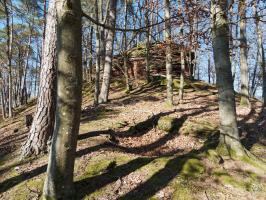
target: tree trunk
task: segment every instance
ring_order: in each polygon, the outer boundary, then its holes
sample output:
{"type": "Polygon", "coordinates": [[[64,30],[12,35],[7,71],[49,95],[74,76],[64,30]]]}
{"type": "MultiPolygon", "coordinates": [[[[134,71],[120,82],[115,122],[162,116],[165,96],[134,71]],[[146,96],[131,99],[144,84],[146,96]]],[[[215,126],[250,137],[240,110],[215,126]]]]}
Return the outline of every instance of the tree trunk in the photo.
{"type": "Polygon", "coordinates": [[[145,68],[146,72],[146,80],[148,84],[151,80],[150,79],[150,29],[149,24],[150,26],[149,15],[148,7],[149,5],[149,0],[145,0],[145,4],[147,8],[146,7],[145,16],[145,23],[148,28],[147,27],[146,34],[146,53],[145,60],[146,66],[145,64],[146,70],[145,68]]]}
{"type": "MultiPolygon", "coordinates": [[[[180,79],[179,96],[179,100],[182,100],[184,95],[184,86],[185,70],[185,56],[183,38],[184,40],[183,34],[184,20],[182,15],[182,22],[180,26],[181,45],[180,60],[181,58],[181,68],[180,79]]],[[[180,0],[178,2],[178,8],[180,13],[182,13],[183,10],[182,1],[180,0]]]]}
{"type": "Polygon", "coordinates": [[[22,147],[22,151],[21,155],[23,159],[24,158],[32,155],[33,154],[39,154],[47,150],[47,141],[51,138],[54,127],[54,118],[56,99],[55,100],[56,88],[56,35],[57,31],[56,29],[57,25],[56,16],[55,4],[56,0],[50,0],[47,18],[47,24],[45,34],[45,40],[43,48],[43,57],[41,65],[40,80],[39,93],[38,97],[36,110],[32,125],[27,139],[25,143],[22,147]]]}
{"type": "Polygon", "coordinates": [[[109,21],[109,25],[114,29],[108,31],[108,32],[106,44],[105,66],[104,67],[103,79],[102,83],[101,90],[99,97],[99,103],[105,103],[109,100],[108,99],[110,84],[111,76],[112,62],[113,52],[113,48],[115,33],[116,12],[116,5],[117,1],[113,0],[111,0],[110,3],[109,21]]]}
{"type": "Polygon", "coordinates": [[[255,17],[256,29],[258,40],[258,45],[259,59],[262,71],[262,94],[263,104],[265,108],[266,106],[266,71],[265,54],[263,44],[263,33],[259,23],[260,21],[260,17],[258,16],[256,0],[254,6],[255,13],[255,17]]]}
{"type": "MultiPolygon", "coordinates": [[[[126,92],[129,92],[131,89],[131,85],[129,80],[128,67],[128,63],[127,52],[126,54],[128,44],[127,43],[127,33],[125,30],[123,33],[123,43],[124,49],[123,62],[125,73],[126,90],[126,92]]],[[[124,21],[124,29],[127,29],[127,25],[128,21],[127,22],[128,15],[128,11],[127,7],[128,9],[127,1],[124,2],[125,5],[124,10],[125,14],[124,21]]]]}
{"type": "MultiPolygon", "coordinates": [[[[30,32],[30,34],[28,40],[27,50],[26,55],[26,60],[24,70],[24,72],[22,84],[22,88],[20,100],[20,104],[23,105],[27,103],[27,86],[26,82],[27,78],[27,73],[29,60],[31,44],[32,33],[32,29],[30,32]]],[[[29,27],[30,29],[32,28],[30,27],[29,27]]]]}
{"type": "Polygon", "coordinates": [[[77,136],[79,131],[79,127],[81,108],[82,84],[82,45],[81,10],[81,5],[80,1],[74,0],[56,0],[56,7],[58,23],[57,46],[57,61],[58,65],[57,82],[57,95],[56,116],[56,120],[52,144],[49,159],[46,178],[43,191],[45,199],[72,199],[73,191],[73,174],[76,148],[77,144],[77,136]]]}
{"type": "Polygon", "coordinates": [[[217,80],[219,108],[220,124],[220,142],[218,148],[220,150],[225,150],[231,157],[244,156],[244,150],[240,142],[239,134],[237,126],[236,116],[235,97],[233,86],[233,80],[232,76],[230,59],[229,48],[229,31],[227,15],[226,11],[228,7],[227,5],[227,1],[216,0],[212,0],[211,8],[212,18],[212,25],[213,23],[212,31],[213,49],[217,80]]]}
{"type": "MultiPolygon", "coordinates": [[[[100,28],[97,24],[95,27],[96,43],[96,56],[95,73],[95,83],[94,100],[94,105],[97,106],[99,102],[100,84],[100,69],[101,51],[100,49],[101,45],[100,28]]],[[[98,1],[99,0],[95,0],[95,9],[96,21],[99,22],[99,11],[98,6],[99,8],[98,1]]]]}
{"type": "Polygon", "coordinates": [[[211,69],[210,56],[210,52],[208,55],[208,82],[210,85],[211,81],[211,69]]]}
{"type": "MultiPolygon", "coordinates": [[[[4,10],[6,17],[6,29],[7,39],[6,52],[8,60],[8,116],[11,118],[13,115],[12,111],[13,105],[13,97],[12,92],[13,88],[12,79],[12,57],[13,31],[13,16],[10,16],[10,12],[7,4],[7,0],[4,0],[4,10]],[[11,26],[10,23],[10,17],[11,19],[11,26]]],[[[12,9],[12,2],[10,2],[11,4],[11,11],[12,9]]]]}
{"type": "Polygon", "coordinates": [[[241,106],[242,106],[246,107],[250,105],[249,101],[248,82],[248,69],[247,58],[248,52],[247,48],[246,29],[246,7],[245,5],[246,1],[244,0],[240,0],[239,2],[239,6],[240,24],[240,61],[241,81],[241,103],[240,101],[241,106]]]}
{"type": "Polygon", "coordinates": [[[4,83],[2,75],[2,71],[0,71],[0,88],[1,102],[2,117],[4,120],[6,117],[5,103],[5,99],[4,101],[5,98],[4,93],[3,87],[4,89],[4,83]]]}
{"type": "Polygon", "coordinates": [[[173,105],[173,89],[172,70],[172,60],[171,45],[172,41],[171,36],[171,29],[170,10],[170,1],[168,0],[164,0],[164,4],[165,20],[165,40],[167,45],[166,50],[166,69],[167,87],[167,103],[170,103],[168,104],[173,105]]]}

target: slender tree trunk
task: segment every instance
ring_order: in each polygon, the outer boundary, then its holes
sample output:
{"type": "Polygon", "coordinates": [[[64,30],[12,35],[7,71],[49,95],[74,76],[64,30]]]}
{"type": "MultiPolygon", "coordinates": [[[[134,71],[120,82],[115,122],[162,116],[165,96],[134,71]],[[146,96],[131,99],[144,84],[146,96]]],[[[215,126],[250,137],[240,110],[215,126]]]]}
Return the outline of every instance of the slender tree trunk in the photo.
{"type": "Polygon", "coordinates": [[[2,68],[0,71],[0,88],[1,102],[2,118],[5,119],[6,117],[6,111],[5,106],[5,102],[4,98],[5,100],[4,92],[3,87],[4,89],[4,83],[2,73],[2,68]]]}
{"type": "Polygon", "coordinates": [[[147,27],[146,34],[146,54],[145,59],[146,67],[145,65],[146,69],[145,69],[146,71],[146,80],[148,84],[151,80],[150,79],[150,29],[149,24],[150,26],[149,15],[148,7],[149,5],[149,0],[145,0],[145,4],[147,7],[145,13],[145,23],[148,28],[147,27]]]}
{"type": "MultiPolygon", "coordinates": [[[[123,62],[125,73],[126,89],[126,90],[128,93],[131,89],[131,87],[129,79],[128,68],[128,64],[127,59],[128,61],[126,50],[127,52],[127,45],[128,47],[127,40],[127,33],[125,30],[123,33],[123,43],[124,49],[123,62]]],[[[128,8],[127,1],[124,2],[125,5],[124,10],[125,14],[124,23],[124,29],[127,29],[127,25],[128,21],[127,22],[128,15],[128,11],[127,6],[128,8]]]]}
{"type": "MultiPolygon", "coordinates": [[[[22,84],[21,98],[20,101],[21,105],[23,105],[27,103],[27,83],[26,85],[27,75],[28,67],[30,52],[32,36],[32,33],[30,33],[28,40],[27,50],[26,55],[26,59],[25,63],[23,79],[22,84]]],[[[33,30],[29,31],[32,32],[32,31],[33,30]]],[[[31,27],[30,28],[31,30],[31,27]]]]}
{"type": "Polygon", "coordinates": [[[266,106],[266,70],[265,55],[264,49],[262,41],[262,32],[260,29],[260,35],[259,33],[260,37],[260,43],[259,41],[261,48],[261,56],[262,62],[261,61],[262,65],[261,63],[262,68],[262,72],[263,86],[263,104],[265,108],[266,106]]]}
{"type": "Polygon", "coordinates": [[[257,45],[257,53],[256,60],[252,76],[251,84],[250,89],[250,93],[252,96],[253,97],[255,96],[256,82],[257,72],[257,68],[259,64],[259,58],[260,60],[259,51],[259,45],[257,45]]]}
{"type": "Polygon", "coordinates": [[[90,83],[92,82],[92,75],[93,69],[92,71],[93,65],[93,33],[94,29],[92,25],[90,29],[89,45],[89,60],[88,64],[89,76],[88,78],[90,83]]]}
{"type": "Polygon", "coordinates": [[[109,100],[108,99],[110,84],[111,76],[112,62],[113,52],[113,48],[115,33],[116,12],[116,5],[117,1],[113,0],[111,0],[110,3],[109,23],[110,26],[113,27],[113,30],[109,30],[108,32],[106,44],[105,67],[104,65],[104,69],[103,78],[101,89],[101,91],[99,97],[99,103],[105,103],[109,100]]]}
{"type": "MultiPolygon", "coordinates": [[[[96,56],[95,73],[95,83],[94,100],[94,105],[97,106],[99,102],[100,84],[100,58],[101,60],[100,53],[101,40],[100,33],[100,28],[97,24],[95,28],[96,40],[96,56]]],[[[99,23],[99,16],[98,11],[99,13],[98,4],[98,0],[95,1],[95,7],[96,19],[99,23]]]]}
{"type": "Polygon", "coordinates": [[[214,57],[216,72],[217,80],[219,108],[220,124],[220,143],[218,149],[221,150],[225,150],[231,157],[244,156],[244,150],[240,142],[239,134],[237,125],[236,116],[235,98],[233,86],[233,80],[231,71],[231,67],[229,49],[229,31],[227,15],[226,11],[228,7],[227,5],[227,1],[217,0],[212,0],[211,9],[212,24],[213,24],[212,30],[212,34],[214,57]]]}
{"type": "Polygon", "coordinates": [[[81,108],[82,84],[82,45],[81,10],[81,3],[77,0],[56,0],[56,7],[58,19],[57,50],[58,54],[57,55],[58,70],[57,77],[57,94],[56,117],[56,121],[53,138],[49,159],[46,178],[43,191],[43,195],[45,199],[74,199],[73,186],[73,174],[75,157],[77,142],[77,136],[79,131],[79,127],[81,108]]]}
{"type": "Polygon", "coordinates": [[[210,85],[211,81],[211,69],[210,56],[210,52],[208,55],[208,82],[210,85]]]}
{"type": "Polygon", "coordinates": [[[244,0],[240,0],[239,3],[240,24],[240,61],[241,81],[241,100],[240,104],[245,107],[249,106],[250,105],[249,101],[248,82],[248,66],[247,61],[248,51],[247,47],[246,30],[246,7],[245,5],[246,1],[244,0]]]}
{"type": "MultiPolygon", "coordinates": [[[[183,15],[182,17],[182,22],[180,28],[181,45],[180,53],[181,67],[180,79],[179,96],[179,100],[182,100],[184,95],[184,87],[185,71],[185,53],[183,39],[184,39],[183,36],[183,26],[184,28],[183,15]]],[[[178,1],[179,12],[182,13],[183,9],[182,2],[181,0],[178,1]]]]}
{"type": "Polygon", "coordinates": [[[167,87],[167,103],[170,103],[168,104],[173,105],[173,89],[172,70],[172,60],[171,45],[172,41],[171,34],[171,29],[170,10],[170,1],[168,0],[164,0],[164,4],[165,20],[165,40],[167,45],[166,50],[166,69],[167,87]]]}
{"type": "Polygon", "coordinates": [[[41,65],[40,80],[39,92],[35,114],[31,128],[27,139],[25,143],[22,147],[21,157],[24,158],[30,156],[33,154],[39,155],[42,152],[47,152],[47,143],[51,137],[54,128],[55,108],[56,100],[55,96],[56,92],[56,36],[57,32],[56,28],[57,26],[56,15],[56,11],[55,6],[56,0],[50,0],[47,18],[47,24],[45,34],[45,40],[43,48],[43,57],[41,65]]]}
{"type": "MultiPolygon", "coordinates": [[[[11,118],[13,115],[12,111],[13,105],[13,97],[12,92],[13,88],[12,79],[12,55],[13,37],[13,17],[11,12],[11,15],[7,4],[7,0],[4,0],[4,9],[6,17],[6,25],[7,43],[6,52],[8,60],[8,116],[11,118]],[[11,19],[11,25],[10,22],[10,17],[11,19]]],[[[11,4],[11,8],[10,8],[12,11],[12,1],[11,4]]]]}
{"type": "Polygon", "coordinates": [[[255,17],[256,29],[258,40],[258,48],[259,56],[256,56],[260,58],[258,59],[261,66],[262,72],[262,94],[263,104],[265,108],[266,106],[266,70],[265,55],[263,43],[263,33],[259,23],[260,22],[260,18],[257,11],[257,7],[256,0],[254,5],[255,17]]]}
{"type": "Polygon", "coordinates": [[[184,92],[184,87],[185,71],[185,56],[184,49],[183,46],[180,53],[181,59],[180,57],[181,61],[181,69],[180,80],[179,95],[179,100],[183,100],[184,92]]]}

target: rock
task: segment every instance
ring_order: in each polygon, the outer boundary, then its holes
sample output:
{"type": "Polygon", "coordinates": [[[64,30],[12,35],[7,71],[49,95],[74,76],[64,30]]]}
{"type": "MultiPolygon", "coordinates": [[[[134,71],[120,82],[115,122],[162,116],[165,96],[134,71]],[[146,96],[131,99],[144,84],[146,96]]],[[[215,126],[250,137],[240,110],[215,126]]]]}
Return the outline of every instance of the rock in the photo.
{"type": "Polygon", "coordinates": [[[166,116],[162,117],[160,117],[157,124],[157,128],[160,130],[162,130],[168,132],[172,131],[174,128],[176,123],[176,119],[172,117],[166,116]]]}

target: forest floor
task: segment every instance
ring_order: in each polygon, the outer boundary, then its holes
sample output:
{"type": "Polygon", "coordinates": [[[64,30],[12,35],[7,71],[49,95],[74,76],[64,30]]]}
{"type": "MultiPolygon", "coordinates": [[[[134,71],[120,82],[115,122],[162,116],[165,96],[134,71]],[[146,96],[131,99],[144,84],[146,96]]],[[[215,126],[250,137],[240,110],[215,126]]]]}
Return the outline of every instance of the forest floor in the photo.
{"type": "MultiPolygon", "coordinates": [[[[121,199],[128,200],[139,200],[150,199],[154,200],[179,199],[188,200],[192,199],[207,200],[235,199],[266,200],[266,172],[260,168],[242,161],[234,161],[230,159],[222,159],[215,151],[219,135],[218,124],[218,114],[217,91],[215,87],[200,81],[186,82],[184,101],[178,102],[177,94],[179,82],[175,79],[175,106],[170,106],[165,103],[166,94],[166,88],[162,80],[159,79],[150,84],[139,84],[138,88],[129,93],[125,93],[121,82],[117,81],[112,83],[110,98],[110,102],[96,108],[92,106],[91,88],[86,84],[83,93],[83,107],[74,173],[74,185],[76,189],[76,199],[105,200],[121,199]]],[[[11,121],[0,123],[0,199],[9,200],[40,199],[47,163],[47,155],[42,155],[22,161],[19,160],[20,147],[27,136],[28,129],[24,124],[24,116],[28,113],[34,113],[34,101],[29,106],[19,109],[15,118],[11,121]]],[[[266,112],[261,112],[261,102],[253,98],[250,109],[239,107],[239,96],[236,96],[239,127],[242,141],[246,148],[260,159],[266,161],[266,112]]]]}

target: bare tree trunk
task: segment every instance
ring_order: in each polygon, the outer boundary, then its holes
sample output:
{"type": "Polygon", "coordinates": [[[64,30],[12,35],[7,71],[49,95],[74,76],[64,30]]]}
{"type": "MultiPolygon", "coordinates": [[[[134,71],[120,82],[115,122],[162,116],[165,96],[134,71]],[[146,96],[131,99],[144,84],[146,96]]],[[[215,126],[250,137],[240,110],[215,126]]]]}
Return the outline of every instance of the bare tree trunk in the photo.
{"type": "MultiPolygon", "coordinates": [[[[32,31],[31,29],[30,34],[28,40],[27,50],[26,55],[26,60],[24,70],[23,80],[22,83],[22,87],[20,103],[22,105],[27,103],[27,87],[26,83],[27,77],[28,65],[30,53],[31,44],[32,36],[32,31]]],[[[28,28],[32,29],[31,27],[28,28]]]]}
{"type": "Polygon", "coordinates": [[[77,0],[56,0],[56,7],[58,23],[57,46],[58,71],[57,75],[57,94],[56,117],[56,121],[53,138],[49,159],[46,178],[43,191],[43,195],[45,199],[73,199],[73,174],[75,157],[77,142],[77,136],[79,131],[79,127],[81,108],[82,84],[82,44],[81,9],[81,3],[77,0]]]}
{"type": "Polygon", "coordinates": [[[248,82],[248,67],[247,60],[248,52],[247,48],[246,29],[246,7],[245,5],[246,1],[244,0],[240,0],[239,3],[240,24],[240,61],[241,81],[241,100],[240,104],[245,107],[249,106],[250,105],[249,101],[248,82]]]}
{"type": "Polygon", "coordinates": [[[148,84],[151,80],[150,79],[150,29],[149,24],[150,26],[149,15],[148,7],[149,5],[149,0],[145,0],[145,4],[147,8],[146,7],[145,16],[145,23],[148,28],[147,27],[146,34],[146,53],[145,60],[146,66],[145,64],[146,70],[145,68],[146,72],[146,80],[148,84]]]}
{"type": "Polygon", "coordinates": [[[171,29],[170,10],[170,1],[168,0],[164,0],[164,4],[165,20],[165,40],[167,45],[166,50],[166,69],[167,87],[167,103],[170,103],[168,104],[173,105],[173,89],[172,70],[172,59],[171,46],[172,40],[171,33],[171,29]]]}
{"type": "MultiPolygon", "coordinates": [[[[96,57],[95,74],[95,83],[94,100],[94,105],[97,106],[99,102],[100,84],[100,63],[101,55],[100,57],[101,49],[100,51],[101,41],[100,32],[100,28],[97,24],[95,28],[96,40],[96,57]]],[[[99,13],[98,4],[98,0],[95,0],[95,7],[96,19],[99,23],[99,16],[98,11],[99,13]]]]}
{"type": "Polygon", "coordinates": [[[219,101],[220,130],[220,141],[218,149],[220,153],[226,151],[231,157],[244,156],[244,150],[240,142],[239,134],[237,125],[236,116],[235,98],[233,86],[233,80],[231,71],[231,67],[229,49],[229,31],[227,15],[226,11],[228,7],[227,5],[227,1],[216,0],[212,0],[211,9],[212,24],[213,24],[212,30],[212,34],[214,57],[215,65],[216,69],[217,83],[219,97],[218,101],[219,101]]]}
{"type": "Polygon", "coordinates": [[[266,106],[266,70],[265,55],[263,43],[263,33],[261,28],[259,24],[260,21],[260,17],[258,16],[256,0],[254,5],[255,17],[256,29],[258,40],[258,45],[259,59],[262,71],[262,92],[263,104],[265,108],[266,106]]]}
{"type": "Polygon", "coordinates": [[[90,29],[89,45],[89,57],[88,68],[89,72],[88,77],[89,75],[88,79],[91,84],[92,81],[92,74],[93,70],[92,72],[93,62],[93,33],[94,29],[92,25],[90,29]]]}
{"type": "MultiPolygon", "coordinates": [[[[124,49],[123,62],[125,73],[126,89],[126,90],[128,93],[131,89],[130,80],[129,82],[128,66],[127,59],[128,61],[126,50],[127,52],[127,45],[128,47],[127,40],[127,33],[125,30],[123,33],[123,43],[124,49]]],[[[127,25],[128,21],[127,22],[128,15],[128,11],[127,7],[128,7],[127,1],[124,2],[125,5],[124,10],[125,14],[124,21],[124,29],[127,29],[127,25]]]]}
{"type": "Polygon", "coordinates": [[[111,76],[112,62],[113,52],[113,48],[115,33],[116,12],[116,5],[117,1],[113,0],[111,0],[110,3],[109,21],[109,25],[114,29],[108,31],[108,32],[106,44],[105,66],[104,67],[103,79],[102,83],[101,90],[99,97],[99,103],[105,103],[109,100],[108,99],[110,84],[111,76]]]}
{"type": "Polygon", "coordinates": [[[210,56],[210,52],[208,55],[208,82],[210,85],[211,81],[211,69],[210,56]]]}
{"type": "Polygon", "coordinates": [[[56,88],[56,35],[57,31],[56,29],[57,25],[56,16],[55,4],[56,0],[50,0],[47,18],[47,24],[45,34],[45,40],[43,48],[43,57],[41,65],[39,93],[38,98],[36,110],[32,125],[27,139],[25,143],[22,147],[21,157],[24,158],[32,155],[33,154],[39,154],[47,150],[47,141],[51,138],[54,127],[54,121],[56,98],[55,100],[56,88]]]}
{"type": "Polygon", "coordinates": [[[0,71],[0,88],[1,102],[2,117],[4,120],[6,117],[5,101],[4,99],[5,99],[3,88],[4,88],[4,83],[2,75],[2,71],[0,71]]]}
{"type": "MultiPolygon", "coordinates": [[[[12,54],[13,36],[13,18],[12,13],[10,17],[10,13],[7,3],[7,0],[4,0],[4,9],[6,17],[6,25],[7,43],[6,52],[8,60],[8,116],[11,118],[13,115],[12,111],[13,105],[13,97],[12,92],[13,88],[12,79],[12,54]],[[11,17],[11,26],[10,23],[10,19],[11,17]]],[[[11,3],[11,8],[10,8],[12,11],[12,2],[9,3],[11,3]]]]}
{"type": "MultiPolygon", "coordinates": [[[[184,24],[183,20],[184,20],[182,16],[182,22],[180,26],[180,36],[182,41],[181,42],[180,56],[181,62],[181,68],[180,79],[179,96],[179,100],[182,100],[184,95],[184,86],[185,70],[185,55],[183,41],[184,37],[183,39],[183,30],[184,24]]],[[[183,10],[182,1],[180,0],[178,2],[178,8],[180,13],[182,13],[183,10]]]]}

